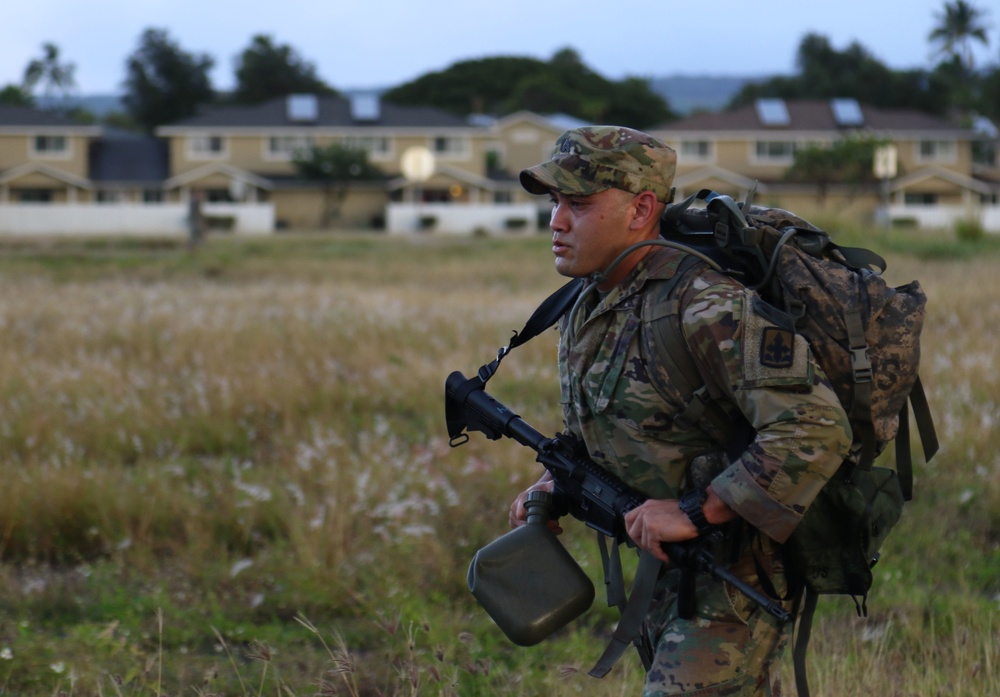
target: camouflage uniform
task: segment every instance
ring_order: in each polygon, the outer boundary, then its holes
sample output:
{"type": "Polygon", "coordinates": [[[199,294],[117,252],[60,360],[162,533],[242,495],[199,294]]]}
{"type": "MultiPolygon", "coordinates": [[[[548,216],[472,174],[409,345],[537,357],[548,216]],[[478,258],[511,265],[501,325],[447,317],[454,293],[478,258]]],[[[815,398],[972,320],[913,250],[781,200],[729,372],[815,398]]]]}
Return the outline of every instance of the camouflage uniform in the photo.
{"type": "MultiPolygon", "coordinates": [[[[656,369],[655,357],[643,356],[641,305],[649,284],[672,277],[683,255],[669,248],[645,258],[627,281],[584,307],[575,315],[573,328],[564,319],[559,354],[561,391],[566,427],[583,438],[593,459],[651,498],[672,499],[692,486],[711,484],[716,493],[761,535],[744,535],[728,542],[741,546],[733,569],[758,588],[757,565],[765,570],[779,596],[788,591],[776,542],[785,541],[809,504],[846,455],[852,437],[845,413],[803,338],[793,335],[792,358],[784,368],[761,365],[762,342],[776,326],[761,314],[754,294],[728,277],[709,270],[698,275],[679,293],[683,335],[710,394],[728,411],[740,410],[757,432],[756,440],[731,466],[719,457],[720,445],[705,424],[677,424],[674,419],[689,397],[676,392],[661,395],[647,373],[656,369]]],[[[655,664],[647,677],[646,695],[687,694],[769,694],[767,669],[788,636],[771,616],[747,603],[742,595],[705,576],[699,578],[697,619],[683,620],[677,617],[674,574],[663,578],[659,595],[648,621],[651,644],[657,648],[655,664]],[[718,683],[717,691],[701,691],[718,683]]]]}
{"type": "MultiPolygon", "coordinates": [[[[727,276],[710,270],[686,276],[676,294],[684,339],[700,375],[688,377],[706,385],[714,402],[735,418],[739,411],[757,432],[750,446],[731,463],[719,453],[725,437],[706,423],[684,424],[676,418],[690,397],[670,388],[669,374],[652,381],[649,372],[660,369],[643,339],[643,296],[658,283],[673,276],[684,254],[672,249],[658,249],[640,262],[627,278],[604,295],[591,294],[571,318],[563,317],[559,353],[561,396],[566,427],[583,439],[592,458],[653,499],[672,499],[692,487],[709,485],[738,515],[750,533],[730,536],[726,558],[736,558],[731,570],[759,589],[758,569],[763,570],[781,598],[788,590],[779,550],[819,490],[846,457],[852,436],[846,414],[804,339],[771,321],[755,294],[727,276]]],[[[677,617],[676,569],[663,574],[645,626],[656,655],[646,680],[645,697],[665,695],[772,695],[769,670],[791,631],[722,582],[699,575],[696,616],[688,621],[677,617]]],[[[628,191],[653,190],[662,202],[670,198],[661,183],[673,176],[672,151],[643,134],[626,129],[599,127],[563,134],[551,161],[521,172],[522,185],[536,194],[556,190],[585,196],[614,186],[628,191]],[[624,175],[593,165],[589,159],[595,149],[626,148],[624,175]],[[643,168],[660,165],[670,172],[648,184],[643,168]]]]}

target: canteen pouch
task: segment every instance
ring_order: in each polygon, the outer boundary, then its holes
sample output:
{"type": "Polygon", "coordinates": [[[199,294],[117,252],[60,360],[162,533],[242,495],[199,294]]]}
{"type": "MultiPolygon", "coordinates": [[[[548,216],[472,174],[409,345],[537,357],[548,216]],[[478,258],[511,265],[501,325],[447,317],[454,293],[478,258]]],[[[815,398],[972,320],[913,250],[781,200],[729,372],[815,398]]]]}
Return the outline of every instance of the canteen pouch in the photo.
{"type": "Polygon", "coordinates": [[[546,524],[549,502],[550,494],[541,491],[529,494],[527,524],[509,532],[478,551],[471,562],[468,572],[468,587],[481,606],[512,642],[520,646],[533,646],[581,615],[592,605],[595,595],[593,583],[546,524]]]}
{"type": "Polygon", "coordinates": [[[903,506],[903,496],[897,474],[889,468],[875,467],[868,471],[845,466],[823,488],[786,544],[791,556],[792,567],[811,592],[818,594],[847,594],[864,598],[872,585],[872,569],[879,557],[879,549],[889,533],[899,520],[903,506]]]}

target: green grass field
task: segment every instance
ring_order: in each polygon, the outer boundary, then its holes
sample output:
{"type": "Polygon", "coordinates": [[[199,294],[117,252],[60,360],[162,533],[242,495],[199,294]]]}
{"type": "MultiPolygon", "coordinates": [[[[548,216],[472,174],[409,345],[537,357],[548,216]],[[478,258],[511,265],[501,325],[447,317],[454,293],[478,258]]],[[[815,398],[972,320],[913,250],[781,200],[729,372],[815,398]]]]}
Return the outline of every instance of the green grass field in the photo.
{"type": "MultiPolygon", "coordinates": [[[[530,650],[513,647],[478,607],[465,586],[466,569],[474,551],[505,531],[509,500],[540,473],[531,453],[511,442],[492,443],[477,435],[459,450],[447,446],[442,384],[452,369],[470,373],[493,357],[546,294],[558,286],[545,236],[502,239],[393,238],[342,234],[248,240],[212,238],[194,254],[175,242],[0,241],[0,695],[635,695],[641,693],[642,669],[631,654],[602,682],[585,675],[603,647],[616,616],[601,603],[561,634],[530,650]]],[[[868,619],[857,618],[849,598],[823,599],[811,649],[810,677],[815,696],[1000,695],[1000,246],[992,239],[963,244],[947,237],[851,230],[845,242],[870,244],[888,255],[893,283],[919,278],[930,296],[922,366],[943,447],[931,464],[917,463],[916,496],[882,553],[868,619]]],[[[508,357],[490,390],[542,431],[559,429],[553,331],[508,357]]],[[[593,536],[571,522],[563,539],[601,588],[593,536]]]]}

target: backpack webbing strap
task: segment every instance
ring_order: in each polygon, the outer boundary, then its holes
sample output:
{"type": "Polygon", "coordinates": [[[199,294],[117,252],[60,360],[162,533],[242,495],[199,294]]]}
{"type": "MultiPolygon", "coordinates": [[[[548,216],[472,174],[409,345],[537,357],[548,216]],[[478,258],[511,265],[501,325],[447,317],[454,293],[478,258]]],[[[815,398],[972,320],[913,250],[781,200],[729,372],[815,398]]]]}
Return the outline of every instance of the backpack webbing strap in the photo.
{"type": "Polygon", "coordinates": [[[622,612],[620,620],[609,644],[593,668],[589,671],[589,675],[596,678],[603,678],[623,654],[630,644],[635,644],[646,671],[651,667],[652,655],[651,649],[642,641],[640,636],[643,623],[654,593],[661,565],[660,561],[650,553],[641,551],[630,596],[622,612]]]}
{"type": "Polygon", "coordinates": [[[857,466],[863,470],[870,470],[876,455],[876,442],[874,428],[872,421],[872,390],[873,372],[860,311],[856,308],[844,311],[844,319],[846,327],[851,358],[854,387],[854,397],[851,404],[849,416],[855,432],[856,439],[860,439],[861,449],[857,466]]]}
{"type": "MultiPolygon", "coordinates": [[[[938,450],[939,445],[925,392],[918,375],[910,394],[908,401],[913,413],[924,454],[925,461],[929,461],[938,450]]],[[[913,482],[912,453],[911,455],[909,410],[905,402],[899,416],[899,427],[895,442],[896,469],[905,502],[912,500],[913,482]]]]}
{"type": "Polygon", "coordinates": [[[818,595],[803,588],[801,598],[802,606],[795,632],[793,652],[793,661],[796,690],[798,697],[810,697],[806,669],[806,655],[811,633],[812,624],[818,600],[818,595]]]}
{"type": "Polygon", "coordinates": [[[847,266],[853,269],[868,269],[874,271],[877,269],[880,274],[886,271],[887,264],[884,258],[875,252],[866,248],[848,247],[842,247],[834,245],[836,249],[842,256],[847,266]]]}

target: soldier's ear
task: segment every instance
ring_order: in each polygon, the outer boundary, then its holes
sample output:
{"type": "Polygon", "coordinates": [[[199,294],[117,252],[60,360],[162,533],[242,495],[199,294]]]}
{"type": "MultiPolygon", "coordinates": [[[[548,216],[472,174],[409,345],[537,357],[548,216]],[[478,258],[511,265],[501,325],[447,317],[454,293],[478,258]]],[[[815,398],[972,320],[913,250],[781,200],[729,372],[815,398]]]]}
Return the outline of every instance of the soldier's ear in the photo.
{"type": "Polygon", "coordinates": [[[632,200],[632,204],[635,208],[635,213],[630,223],[630,227],[634,229],[638,229],[649,225],[659,221],[660,204],[654,193],[649,191],[645,191],[636,195],[632,200]]]}

